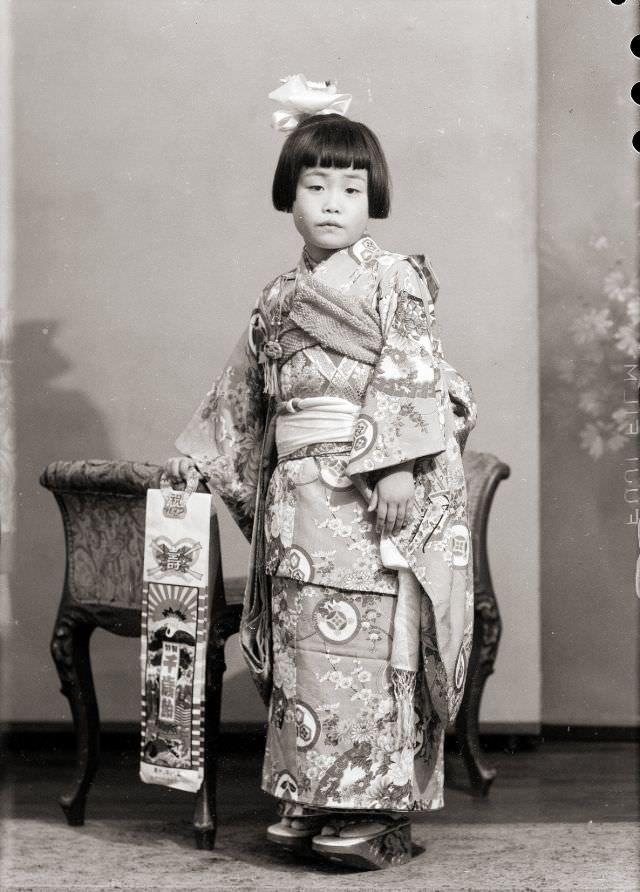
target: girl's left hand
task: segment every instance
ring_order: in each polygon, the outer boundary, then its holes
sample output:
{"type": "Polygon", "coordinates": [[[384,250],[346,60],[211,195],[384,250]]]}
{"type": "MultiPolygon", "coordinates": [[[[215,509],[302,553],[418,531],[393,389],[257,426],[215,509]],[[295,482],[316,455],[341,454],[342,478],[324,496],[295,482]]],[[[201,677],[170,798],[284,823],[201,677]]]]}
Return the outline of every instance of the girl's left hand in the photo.
{"type": "Polygon", "coordinates": [[[170,457],[165,463],[164,468],[164,474],[168,477],[170,482],[174,484],[186,483],[189,475],[191,471],[196,469],[195,462],[190,458],[184,456],[170,457]]]}
{"type": "Polygon", "coordinates": [[[388,470],[376,483],[368,508],[369,512],[377,509],[376,531],[379,535],[383,532],[397,534],[410,521],[414,499],[413,461],[388,470]]]}

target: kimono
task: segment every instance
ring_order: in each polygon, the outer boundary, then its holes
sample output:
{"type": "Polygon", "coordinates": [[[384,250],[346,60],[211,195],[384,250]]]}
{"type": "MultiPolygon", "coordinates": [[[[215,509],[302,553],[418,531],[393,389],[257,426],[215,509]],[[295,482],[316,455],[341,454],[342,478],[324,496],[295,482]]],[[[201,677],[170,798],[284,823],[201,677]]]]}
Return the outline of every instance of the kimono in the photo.
{"type": "Polygon", "coordinates": [[[444,731],[460,705],[472,641],[473,571],[461,453],[477,413],[469,385],[444,359],[433,310],[438,284],[429,264],[383,250],[368,235],[310,269],[306,260],[265,287],[230,360],[175,445],[193,459],[209,487],[221,497],[251,544],[251,562],[240,637],[250,670],[269,709],[262,787],[277,798],[318,808],[399,811],[442,807],[444,731]],[[397,733],[399,703],[389,675],[398,599],[399,565],[409,570],[420,597],[414,632],[419,646],[419,670],[413,696],[413,732],[408,739],[397,733]],[[385,561],[368,501],[381,470],[414,460],[415,507],[401,533],[384,537],[401,564],[385,561]],[[300,410],[302,422],[283,441],[287,413],[300,410]],[[322,427],[325,403],[330,407],[332,422],[322,427]]]}

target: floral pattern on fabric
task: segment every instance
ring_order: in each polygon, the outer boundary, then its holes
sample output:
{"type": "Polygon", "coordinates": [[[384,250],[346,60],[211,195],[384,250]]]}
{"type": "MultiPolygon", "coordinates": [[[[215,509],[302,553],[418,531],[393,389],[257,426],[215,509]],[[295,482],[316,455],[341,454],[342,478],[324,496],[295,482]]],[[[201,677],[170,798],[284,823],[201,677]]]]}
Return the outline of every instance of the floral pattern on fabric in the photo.
{"type": "Polygon", "coordinates": [[[440,807],[442,799],[442,746],[445,726],[454,718],[461,700],[471,647],[473,612],[473,565],[461,450],[475,422],[475,406],[469,384],[444,360],[433,307],[438,284],[428,269],[421,271],[409,258],[384,251],[367,237],[318,264],[310,278],[323,284],[325,296],[335,288],[357,307],[379,314],[380,354],[373,366],[289,332],[290,342],[300,346],[288,357],[279,356],[277,336],[299,273],[309,273],[303,262],[265,288],[252,315],[250,325],[222,374],[177,442],[178,449],[193,457],[210,487],[221,495],[252,544],[250,578],[260,582],[249,589],[245,612],[254,624],[243,621],[243,649],[259,689],[271,696],[264,787],[280,798],[331,807],[401,809],[440,807]],[[421,604],[421,667],[417,698],[417,745],[412,761],[389,743],[396,713],[389,687],[389,653],[397,575],[383,566],[367,501],[379,470],[414,458],[415,508],[409,524],[392,540],[425,592],[421,604]],[[264,392],[267,384],[285,400],[310,396],[337,396],[361,406],[351,451],[317,449],[276,462],[271,423],[273,403],[264,392]],[[259,485],[261,469],[268,469],[268,488],[259,485]],[[264,576],[265,566],[271,580],[272,600],[264,576]]]}
{"type": "Polygon", "coordinates": [[[445,449],[444,422],[437,398],[443,388],[441,371],[434,356],[435,348],[432,342],[430,321],[421,297],[416,274],[408,261],[399,261],[384,277],[380,286],[381,295],[390,305],[390,319],[382,352],[365,397],[348,471],[352,475],[374,471],[420,457],[440,452],[445,449]]]}
{"type": "Polygon", "coordinates": [[[271,477],[265,508],[266,572],[271,575],[285,576],[302,581],[356,590],[366,590],[395,594],[397,590],[397,574],[383,567],[379,549],[379,537],[375,531],[375,516],[368,511],[367,502],[345,472],[349,456],[343,453],[310,456],[279,461],[271,477]]]}
{"type": "Polygon", "coordinates": [[[251,539],[255,506],[261,446],[265,430],[266,403],[263,393],[263,379],[250,350],[246,332],[236,346],[229,363],[204,399],[187,427],[176,442],[176,446],[195,460],[201,475],[226,504],[247,539],[251,539]]]}
{"type": "Polygon", "coordinates": [[[433,719],[423,682],[419,684],[415,704],[415,745],[398,745],[396,706],[389,678],[389,661],[395,598],[366,592],[353,592],[276,578],[273,585],[274,690],[270,712],[262,785],[264,790],[280,798],[317,807],[396,811],[436,809],[442,806],[443,758],[441,735],[433,719]]]}

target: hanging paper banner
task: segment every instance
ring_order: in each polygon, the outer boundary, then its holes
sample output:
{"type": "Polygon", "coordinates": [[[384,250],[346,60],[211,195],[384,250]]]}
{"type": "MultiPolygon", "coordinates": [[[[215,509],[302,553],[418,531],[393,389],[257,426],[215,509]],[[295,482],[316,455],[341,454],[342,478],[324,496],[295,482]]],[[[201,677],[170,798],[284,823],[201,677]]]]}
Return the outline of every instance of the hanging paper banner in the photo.
{"type": "Polygon", "coordinates": [[[165,487],[161,490],[149,490],[147,494],[141,640],[142,710],[140,778],[145,782],[159,784],[196,793],[204,778],[204,712],[206,652],[208,633],[209,591],[208,582],[210,519],[212,503],[210,494],[174,491],[165,487]]]}

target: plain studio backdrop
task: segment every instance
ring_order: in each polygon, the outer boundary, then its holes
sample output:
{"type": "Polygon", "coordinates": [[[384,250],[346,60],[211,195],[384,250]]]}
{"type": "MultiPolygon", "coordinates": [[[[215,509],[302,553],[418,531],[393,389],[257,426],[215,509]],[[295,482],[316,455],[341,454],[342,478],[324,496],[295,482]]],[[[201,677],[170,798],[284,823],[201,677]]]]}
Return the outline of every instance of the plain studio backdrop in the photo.
{"type": "MultiPolygon", "coordinates": [[[[494,453],[513,469],[498,491],[490,521],[490,560],[504,627],[495,674],[487,686],[482,720],[534,729],[541,723],[632,725],[637,721],[637,605],[632,589],[635,537],[621,474],[636,445],[632,437],[597,459],[581,448],[580,384],[561,376],[558,357],[579,363],[579,346],[568,334],[572,318],[602,299],[602,281],[618,260],[627,272],[638,266],[635,234],[637,161],[630,143],[637,115],[628,90],[640,78],[628,44],[637,26],[635,5],[615,6],[606,0],[370,0],[366,2],[102,0],[22,0],[11,7],[13,110],[13,375],[15,399],[17,542],[10,602],[4,603],[5,657],[4,718],[18,722],[61,721],[70,718],[47,650],[65,568],[62,526],[53,498],[37,484],[42,466],[54,459],[121,458],[162,462],[176,451],[172,444],[228,356],[264,283],[296,262],[302,247],[289,215],[275,213],[270,202],[271,180],[283,136],[271,130],[269,93],[285,75],[301,72],[311,79],[333,78],[354,97],[349,115],[373,127],[386,151],[395,186],[391,219],[371,224],[373,237],[392,251],[428,254],[442,282],[438,310],[446,356],[474,385],[480,417],[469,448],[494,453]]],[[[135,722],[139,713],[138,643],[98,632],[94,640],[94,669],[103,719],[135,722]]],[[[227,676],[223,714],[225,721],[263,721],[264,711],[234,651],[227,676]]],[[[225,571],[243,573],[248,547],[221,508],[225,571]]]]}

